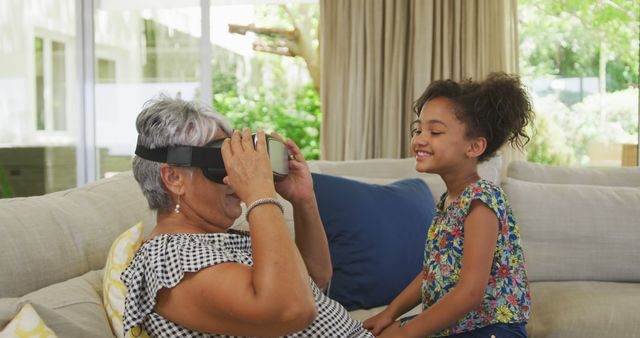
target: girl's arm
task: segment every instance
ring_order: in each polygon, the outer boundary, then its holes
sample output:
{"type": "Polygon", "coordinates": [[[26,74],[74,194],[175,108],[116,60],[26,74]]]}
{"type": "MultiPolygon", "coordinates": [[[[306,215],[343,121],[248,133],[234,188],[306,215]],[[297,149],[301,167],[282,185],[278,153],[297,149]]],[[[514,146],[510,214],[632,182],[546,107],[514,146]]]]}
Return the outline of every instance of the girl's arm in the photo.
{"type": "Polygon", "coordinates": [[[364,321],[363,326],[366,329],[370,330],[373,334],[377,336],[386,328],[393,323],[395,319],[412,309],[420,303],[422,298],[421,285],[423,277],[423,273],[421,271],[408,286],[380,313],[364,321]]]}
{"type": "Polygon", "coordinates": [[[422,297],[421,287],[423,278],[423,272],[421,271],[414,279],[389,305],[385,310],[389,312],[395,319],[399,317],[412,309],[421,303],[422,297]]]}
{"type": "Polygon", "coordinates": [[[489,280],[497,239],[499,223],[496,214],[485,204],[477,200],[472,202],[470,212],[464,224],[464,238],[465,238],[460,278],[456,286],[446,295],[400,329],[395,325],[390,327],[381,337],[424,337],[438,332],[450,326],[472,310],[478,307],[481,303],[489,280]]]}

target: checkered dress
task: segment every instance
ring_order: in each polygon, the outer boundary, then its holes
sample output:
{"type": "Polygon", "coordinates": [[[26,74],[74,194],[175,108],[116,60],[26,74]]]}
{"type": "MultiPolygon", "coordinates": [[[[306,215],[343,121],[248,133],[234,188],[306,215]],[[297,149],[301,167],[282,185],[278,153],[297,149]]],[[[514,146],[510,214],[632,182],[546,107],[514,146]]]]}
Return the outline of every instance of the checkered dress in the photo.
{"type": "MultiPolygon", "coordinates": [[[[253,264],[250,237],[237,232],[227,233],[195,234],[163,234],[144,243],[135,256],[121,277],[127,289],[127,295],[125,300],[124,327],[125,333],[132,329],[132,335],[138,332],[138,325],[154,337],[230,337],[228,336],[193,331],[170,321],[153,311],[156,301],[156,293],[162,288],[172,288],[180,282],[186,272],[195,272],[207,267],[226,262],[235,262],[251,266],[253,264]]],[[[317,318],[305,330],[291,334],[285,337],[306,337],[310,338],[331,337],[370,338],[375,337],[362,327],[362,323],[351,318],[345,308],[338,303],[324,295],[310,278],[311,285],[317,308],[317,318]]]]}

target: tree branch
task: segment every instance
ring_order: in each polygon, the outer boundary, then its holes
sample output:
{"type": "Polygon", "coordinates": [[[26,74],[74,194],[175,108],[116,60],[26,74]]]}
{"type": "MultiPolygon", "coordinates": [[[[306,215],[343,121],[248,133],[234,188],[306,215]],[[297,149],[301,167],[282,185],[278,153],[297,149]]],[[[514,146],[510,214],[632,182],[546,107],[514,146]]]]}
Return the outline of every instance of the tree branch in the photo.
{"type": "Polygon", "coordinates": [[[254,42],[253,47],[254,50],[257,51],[284,56],[294,57],[296,56],[288,47],[284,46],[274,46],[266,44],[261,44],[257,42],[254,42]]]}
{"type": "Polygon", "coordinates": [[[256,27],[254,24],[248,25],[229,24],[228,29],[229,33],[245,35],[248,32],[252,32],[258,35],[278,36],[285,38],[289,40],[296,40],[298,36],[297,30],[288,30],[279,28],[261,27],[256,27]]]}
{"type": "Polygon", "coordinates": [[[607,0],[606,2],[605,0],[605,4],[609,5],[613,8],[617,10],[631,19],[638,20],[639,16],[638,17],[637,13],[630,13],[626,10],[620,5],[611,0],[607,0]]]}

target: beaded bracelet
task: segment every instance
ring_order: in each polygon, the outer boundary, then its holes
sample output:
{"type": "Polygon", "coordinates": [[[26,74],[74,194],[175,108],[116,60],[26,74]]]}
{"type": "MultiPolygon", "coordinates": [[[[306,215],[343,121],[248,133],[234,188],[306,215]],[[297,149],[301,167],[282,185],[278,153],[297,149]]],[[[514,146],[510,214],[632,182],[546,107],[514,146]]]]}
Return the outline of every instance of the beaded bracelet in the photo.
{"type": "Polygon", "coordinates": [[[284,214],[284,208],[283,206],[277,199],[273,198],[261,198],[256,200],[247,207],[246,214],[245,218],[248,223],[249,221],[249,215],[252,210],[256,207],[265,204],[273,204],[277,206],[278,206],[282,213],[284,214]]]}

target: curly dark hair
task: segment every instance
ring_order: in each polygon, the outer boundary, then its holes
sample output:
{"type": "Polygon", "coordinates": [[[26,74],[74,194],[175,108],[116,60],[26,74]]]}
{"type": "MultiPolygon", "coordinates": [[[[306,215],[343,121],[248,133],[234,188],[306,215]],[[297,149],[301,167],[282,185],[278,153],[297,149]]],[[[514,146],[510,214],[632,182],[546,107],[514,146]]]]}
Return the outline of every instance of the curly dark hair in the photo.
{"type": "Polygon", "coordinates": [[[498,149],[508,142],[522,150],[530,139],[526,132],[526,126],[533,121],[534,116],[529,96],[517,75],[510,75],[500,72],[490,74],[484,81],[474,82],[470,78],[459,83],[452,80],[440,80],[432,82],[415,102],[413,108],[415,114],[419,117],[424,106],[429,100],[442,97],[446,98],[452,101],[456,107],[455,115],[466,127],[466,138],[483,137],[487,139],[487,147],[484,153],[479,157],[478,161],[483,162],[494,156],[498,149]]]}

